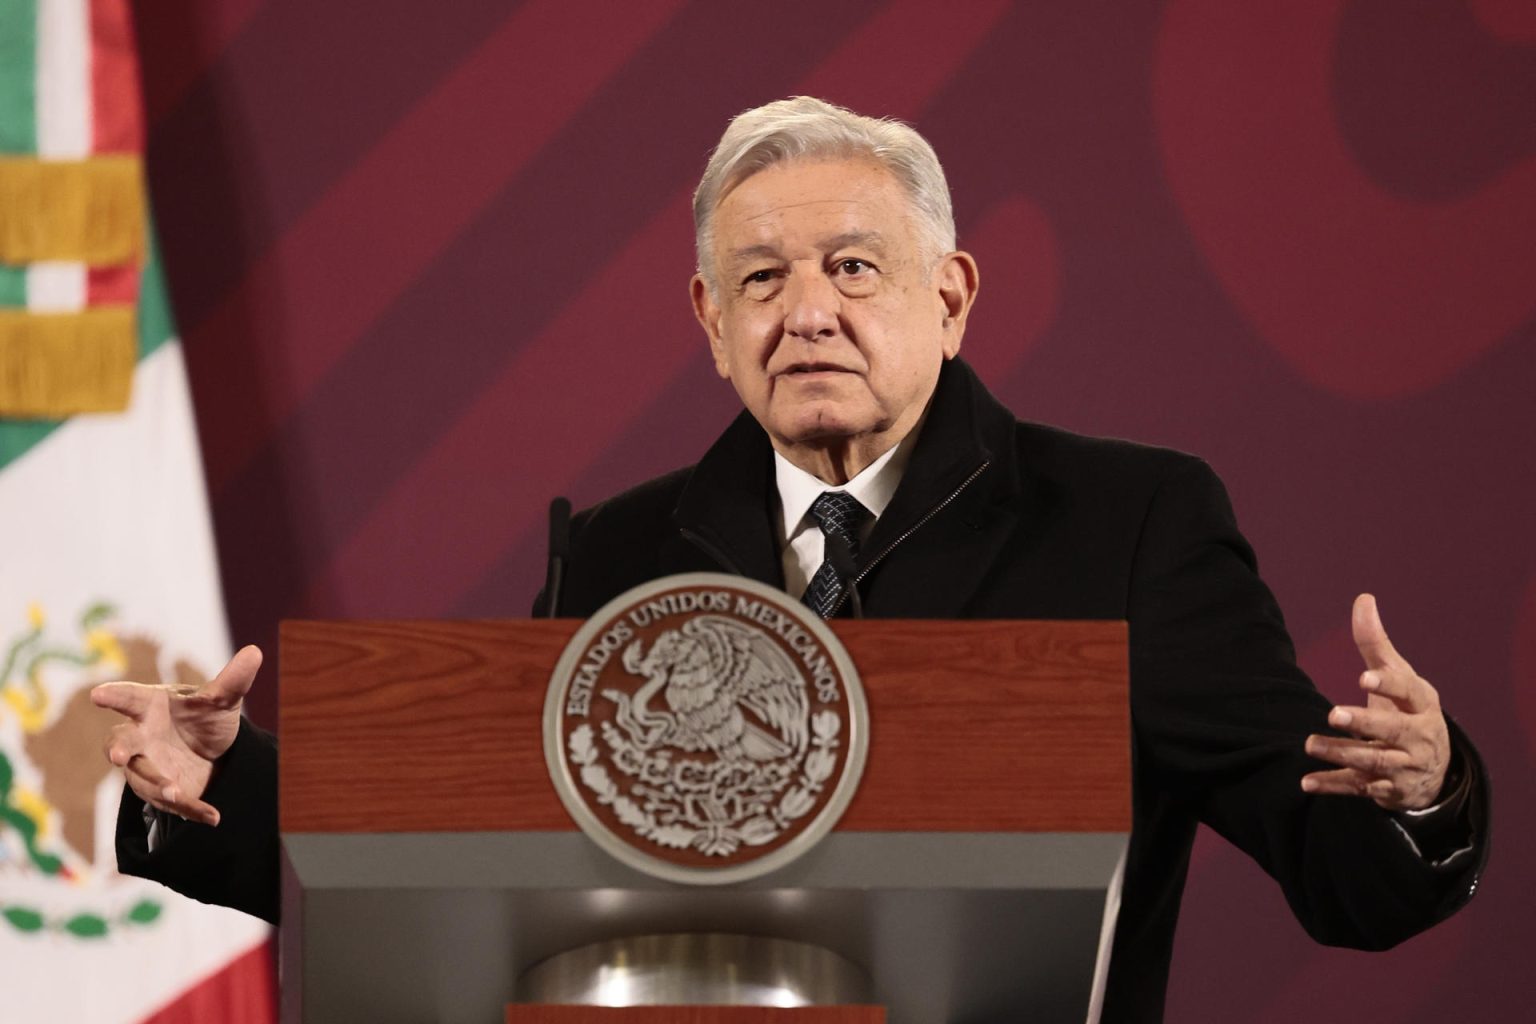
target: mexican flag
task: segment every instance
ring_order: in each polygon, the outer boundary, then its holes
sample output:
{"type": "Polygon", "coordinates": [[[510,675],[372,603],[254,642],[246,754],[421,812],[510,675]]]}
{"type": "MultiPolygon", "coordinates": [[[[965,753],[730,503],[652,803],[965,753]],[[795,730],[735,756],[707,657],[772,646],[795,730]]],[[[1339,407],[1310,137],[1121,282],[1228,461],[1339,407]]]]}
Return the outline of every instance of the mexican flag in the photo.
{"type": "Polygon", "coordinates": [[[106,762],[102,747],[116,717],[91,705],[88,688],[107,679],[196,683],[218,671],[230,653],[186,374],[153,248],[143,180],[143,129],[131,21],[126,0],[3,0],[0,4],[0,979],[0,1019],[10,1022],[269,1022],[276,1017],[268,927],[247,915],[186,900],[158,886],[116,874],[113,835],[121,778],[106,762]]]}

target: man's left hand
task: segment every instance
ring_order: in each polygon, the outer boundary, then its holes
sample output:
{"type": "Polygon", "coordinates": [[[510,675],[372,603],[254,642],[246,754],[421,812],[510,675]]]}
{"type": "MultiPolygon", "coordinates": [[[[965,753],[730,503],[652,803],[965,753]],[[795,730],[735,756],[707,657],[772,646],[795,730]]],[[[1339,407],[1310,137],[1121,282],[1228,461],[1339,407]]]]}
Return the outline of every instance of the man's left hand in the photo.
{"type": "Polygon", "coordinates": [[[1361,594],[1354,603],[1352,619],[1353,638],[1367,667],[1359,683],[1368,696],[1364,707],[1338,705],[1329,714],[1329,725],[1353,735],[1353,739],[1315,734],[1306,738],[1306,753],[1340,768],[1312,773],[1301,779],[1302,788],[1309,793],[1366,796],[1388,811],[1419,810],[1432,806],[1440,797],[1450,759],[1450,737],[1435,688],[1415,672],[1390,643],[1371,594],[1361,594]]]}

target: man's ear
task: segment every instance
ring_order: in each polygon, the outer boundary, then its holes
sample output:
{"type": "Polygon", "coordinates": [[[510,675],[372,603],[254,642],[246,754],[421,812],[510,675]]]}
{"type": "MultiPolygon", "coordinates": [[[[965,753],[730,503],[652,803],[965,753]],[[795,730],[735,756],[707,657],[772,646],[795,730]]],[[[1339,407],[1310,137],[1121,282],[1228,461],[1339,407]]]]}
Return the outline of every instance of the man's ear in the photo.
{"type": "Polygon", "coordinates": [[[946,360],[958,355],[968,315],[979,289],[979,271],[975,259],[967,252],[957,251],[944,256],[935,271],[938,292],[942,305],[943,350],[946,360]]]}
{"type": "Polygon", "coordinates": [[[712,294],[708,285],[700,274],[695,274],[690,281],[690,290],[693,309],[696,318],[705,332],[709,342],[717,373],[723,379],[730,379],[720,327],[721,311],[712,294]]]}

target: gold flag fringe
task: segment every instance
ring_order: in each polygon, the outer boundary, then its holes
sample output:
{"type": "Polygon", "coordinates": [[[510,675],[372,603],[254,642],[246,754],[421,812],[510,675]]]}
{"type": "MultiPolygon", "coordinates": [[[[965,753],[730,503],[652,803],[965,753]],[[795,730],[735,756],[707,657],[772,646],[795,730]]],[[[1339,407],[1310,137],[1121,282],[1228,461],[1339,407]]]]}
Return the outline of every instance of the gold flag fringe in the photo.
{"type": "Polygon", "coordinates": [[[42,314],[0,309],[0,416],[15,418],[61,418],[84,412],[117,412],[127,408],[138,350],[133,307],[126,306],[102,306],[75,313],[42,314]]]}
{"type": "Polygon", "coordinates": [[[116,154],[97,156],[78,161],[44,161],[31,158],[0,158],[0,262],[16,265],[48,260],[75,261],[100,266],[142,262],[145,232],[145,209],[141,160],[136,156],[116,154]]]}

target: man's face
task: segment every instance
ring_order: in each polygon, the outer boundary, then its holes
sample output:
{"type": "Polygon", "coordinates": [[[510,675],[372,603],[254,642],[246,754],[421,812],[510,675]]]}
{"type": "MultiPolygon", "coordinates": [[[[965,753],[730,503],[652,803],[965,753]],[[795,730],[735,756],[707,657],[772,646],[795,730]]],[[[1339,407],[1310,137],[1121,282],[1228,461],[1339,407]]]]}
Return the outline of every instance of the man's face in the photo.
{"type": "Polygon", "coordinates": [[[787,162],[755,174],[730,191],[714,212],[712,261],[717,287],[713,295],[698,276],[691,284],[696,314],[708,335],[718,373],[732,382],[743,402],[785,457],[820,476],[850,476],[905,436],[917,422],[935,386],[942,361],[957,354],[976,281],[975,265],[963,252],[946,255],[936,263],[922,251],[910,203],[901,185],[877,163],[858,159],[787,162]]]}

